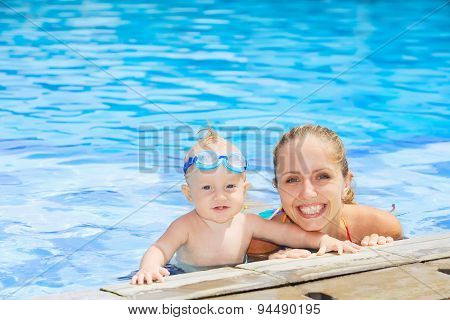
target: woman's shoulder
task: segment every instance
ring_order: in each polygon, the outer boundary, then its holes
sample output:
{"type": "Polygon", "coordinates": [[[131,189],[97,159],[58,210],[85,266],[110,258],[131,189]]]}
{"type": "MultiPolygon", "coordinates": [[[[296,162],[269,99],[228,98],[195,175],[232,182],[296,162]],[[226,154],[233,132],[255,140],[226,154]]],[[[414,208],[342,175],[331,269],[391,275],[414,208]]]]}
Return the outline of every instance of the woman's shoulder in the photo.
{"type": "Polygon", "coordinates": [[[357,204],[345,204],[343,210],[343,216],[349,228],[356,236],[361,237],[375,233],[381,235],[393,237],[395,239],[401,238],[402,232],[401,226],[397,218],[392,213],[369,206],[357,204]]]}
{"type": "Polygon", "coordinates": [[[368,220],[377,219],[389,218],[394,217],[392,214],[386,211],[369,206],[365,205],[357,204],[344,204],[344,215],[350,220],[356,219],[367,218],[368,220]]]}

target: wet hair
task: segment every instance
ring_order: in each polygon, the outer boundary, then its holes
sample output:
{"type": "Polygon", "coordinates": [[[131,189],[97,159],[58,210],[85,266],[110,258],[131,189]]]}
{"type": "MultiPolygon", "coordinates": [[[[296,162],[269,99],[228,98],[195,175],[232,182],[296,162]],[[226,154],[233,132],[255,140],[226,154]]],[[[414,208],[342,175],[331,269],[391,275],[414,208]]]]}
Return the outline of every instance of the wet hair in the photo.
{"type": "Polygon", "coordinates": [[[217,132],[213,129],[210,127],[206,127],[208,128],[200,129],[197,133],[199,137],[198,142],[198,144],[202,147],[206,147],[209,145],[217,143],[220,138],[221,140],[221,138],[217,132]]]}
{"type": "MultiPolygon", "coordinates": [[[[275,176],[273,181],[275,188],[278,184],[277,177],[277,171],[278,159],[280,155],[280,149],[289,142],[298,139],[304,139],[308,136],[313,136],[321,140],[331,147],[330,154],[335,162],[338,164],[341,170],[343,177],[347,177],[349,173],[348,163],[344,146],[342,141],[337,134],[337,133],[325,127],[311,124],[307,124],[301,126],[295,127],[283,135],[277,144],[273,152],[273,156],[274,172],[275,176]]],[[[343,202],[346,204],[355,204],[354,200],[355,194],[352,188],[349,187],[345,189],[345,193],[343,197],[343,202]]]]}
{"type": "Polygon", "coordinates": [[[188,161],[187,160],[189,157],[194,156],[194,151],[196,147],[199,147],[203,149],[208,149],[208,145],[209,146],[213,145],[219,142],[219,140],[223,139],[215,130],[210,127],[205,128],[201,129],[197,132],[198,138],[196,144],[189,149],[185,156],[184,161],[188,161]]]}

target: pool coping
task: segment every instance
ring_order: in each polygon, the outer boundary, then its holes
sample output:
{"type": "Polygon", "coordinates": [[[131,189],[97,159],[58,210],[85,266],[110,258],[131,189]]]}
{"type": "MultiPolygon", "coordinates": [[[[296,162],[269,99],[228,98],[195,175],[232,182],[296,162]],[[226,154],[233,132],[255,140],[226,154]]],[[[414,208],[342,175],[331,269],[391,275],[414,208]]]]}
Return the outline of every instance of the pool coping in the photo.
{"type": "Polygon", "coordinates": [[[319,257],[315,256],[307,259],[287,259],[259,261],[235,266],[170,276],[163,282],[137,286],[122,282],[105,286],[97,290],[90,290],[37,297],[36,299],[95,299],[159,300],[198,299],[303,299],[330,297],[337,299],[380,299],[387,296],[380,294],[369,286],[375,278],[385,281],[387,286],[393,286],[388,295],[389,299],[450,299],[450,276],[441,270],[450,270],[450,232],[412,238],[377,247],[365,247],[359,253],[338,255],[329,253],[319,257]],[[421,283],[422,290],[415,289],[422,278],[430,283],[421,283]],[[341,283],[343,279],[348,283],[357,284],[351,288],[341,283]],[[312,290],[320,290],[322,296],[311,295],[312,290]],[[365,297],[361,297],[361,290],[365,287],[365,297]],[[337,287],[334,283],[340,283],[337,287]]]}

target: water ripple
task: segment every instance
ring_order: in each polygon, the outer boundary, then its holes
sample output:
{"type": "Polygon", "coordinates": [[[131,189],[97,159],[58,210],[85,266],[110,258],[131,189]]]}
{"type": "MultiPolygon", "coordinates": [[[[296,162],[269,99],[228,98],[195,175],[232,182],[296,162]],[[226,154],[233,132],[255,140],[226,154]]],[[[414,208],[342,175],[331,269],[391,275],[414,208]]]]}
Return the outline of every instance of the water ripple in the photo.
{"type": "MultiPolygon", "coordinates": [[[[66,193],[53,196],[46,198],[49,200],[64,205],[68,205],[72,206],[75,205],[88,206],[92,205],[107,206],[119,206],[123,205],[123,196],[119,193],[114,191],[108,190],[82,190],[84,191],[76,192],[66,193]]],[[[77,160],[79,162],[75,164],[86,163],[91,163],[88,161],[77,160]]]]}

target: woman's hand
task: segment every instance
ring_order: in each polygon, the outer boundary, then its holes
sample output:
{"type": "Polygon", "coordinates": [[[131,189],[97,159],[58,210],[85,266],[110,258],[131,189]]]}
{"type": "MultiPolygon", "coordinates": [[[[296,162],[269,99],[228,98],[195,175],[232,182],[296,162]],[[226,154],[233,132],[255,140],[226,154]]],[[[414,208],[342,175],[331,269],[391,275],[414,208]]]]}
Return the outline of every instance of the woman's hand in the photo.
{"type": "Polygon", "coordinates": [[[377,234],[372,234],[372,235],[364,237],[361,242],[361,246],[366,246],[383,245],[388,243],[392,243],[394,241],[392,237],[388,236],[387,237],[381,236],[377,234]]]}
{"type": "Polygon", "coordinates": [[[307,250],[299,249],[291,249],[290,248],[283,250],[279,250],[279,251],[270,255],[268,259],[274,259],[293,258],[307,258],[311,256],[311,252],[307,250]]]}
{"type": "Polygon", "coordinates": [[[345,241],[341,241],[327,235],[325,235],[320,239],[319,248],[319,249],[317,253],[317,256],[323,255],[325,253],[331,251],[336,251],[339,255],[343,253],[344,252],[354,253],[358,252],[361,248],[360,246],[351,242],[347,240],[345,241]]]}
{"type": "Polygon", "coordinates": [[[164,276],[166,276],[170,275],[170,273],[166,268],[158,266],[156,266],[146,269],[141,269],[133,276],[131,280],[131,284],[137,285],[141,285],[146,283],[150,285],[153,281],[153,280],[161,282],[164,282],[164,276]]]}

